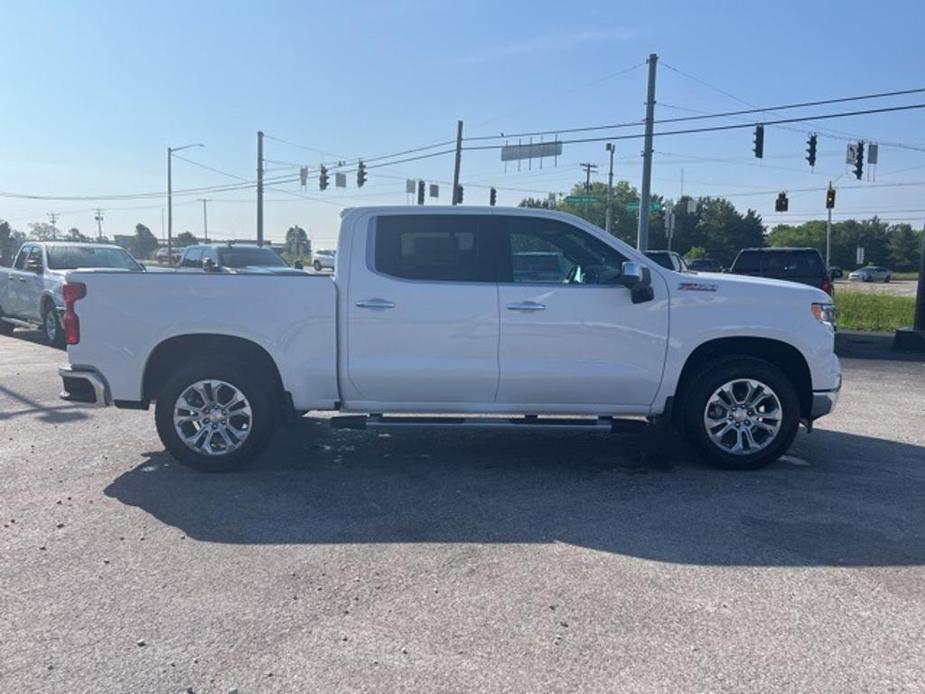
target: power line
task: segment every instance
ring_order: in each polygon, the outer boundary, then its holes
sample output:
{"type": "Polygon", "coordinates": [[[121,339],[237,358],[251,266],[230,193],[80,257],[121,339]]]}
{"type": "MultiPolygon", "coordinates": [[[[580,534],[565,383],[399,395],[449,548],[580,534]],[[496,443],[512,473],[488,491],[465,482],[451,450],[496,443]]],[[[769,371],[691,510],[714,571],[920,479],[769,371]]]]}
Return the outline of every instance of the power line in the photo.
{"type": "MultiPolygon", "coordinates": [[[[797,117],[763,121],[763,125],[773,125],[867,115],[920,109],[925,108],[925,103],[909,105],[850,111],[802,117],[797,117]]],[[[753,127],[752,123],[740,123],[724,125],[656,132],[653,136],[692,134],[733,130],[753,127]]],[[[632,134],[589,138],[580,138],[557,140],[563,144],[570,144],[606,141],[640,139],[644,134],[632,134]]],[[[463,147],[464,150],[484,150],[501,149],[506,145],[478,145],[474,146],[463,147]]]]}
{"type": "MultiPolygon", "coordinates": [[[[888,92],[884,92],[786,104],[766,107],[760,107],[724,112],[712,113],[698,112],[698,115],[654,120],[655,124],[663,124],[740,116],[745,115],[850,102],[921,93],[925,93],[925,87],[888,92]]],[[[466,141],[475,141],[497,139],[506,139],[583,132],[617,129],[641,126],[644,124],[642,120],[603,125],[567,128],[484,136],[466,137],[466,141]]],[[[660,105],[682,110],[695,110],[664,104],[660,105]]],[[[765,125],[772,124],[766,121],[765,125]]]]}

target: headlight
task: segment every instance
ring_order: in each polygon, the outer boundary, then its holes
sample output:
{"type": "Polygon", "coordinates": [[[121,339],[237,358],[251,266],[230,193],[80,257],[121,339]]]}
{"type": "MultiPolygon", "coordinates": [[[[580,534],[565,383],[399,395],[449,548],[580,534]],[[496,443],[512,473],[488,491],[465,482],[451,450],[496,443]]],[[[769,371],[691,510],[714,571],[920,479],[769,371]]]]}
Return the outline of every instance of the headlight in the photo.
{"type": "Polygon", "coordinates": [[[812,313],[817,320],[827,326],[834,331],[837,329],[837,312],[834,304],[830,303],[813,303],[811,306],[812,313]]]}

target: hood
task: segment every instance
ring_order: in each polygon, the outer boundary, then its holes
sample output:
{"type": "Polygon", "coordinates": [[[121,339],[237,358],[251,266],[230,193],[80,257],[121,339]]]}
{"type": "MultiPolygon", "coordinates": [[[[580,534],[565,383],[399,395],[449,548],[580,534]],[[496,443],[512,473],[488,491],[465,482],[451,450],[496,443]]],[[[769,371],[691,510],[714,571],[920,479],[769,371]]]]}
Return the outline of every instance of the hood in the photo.
{"type": "Polygon", "coordinates": [[[797,299],[820,303],[831,303],[833,298],[820,289],[804,284],[783,280],[725,273],[695,272],[676,273],[672,272],[662,272],[673,294],[703,293],[707,294],[718,293],[727,293],[733,295],[759,296],[770,301],[777,299],[797,299]]]}

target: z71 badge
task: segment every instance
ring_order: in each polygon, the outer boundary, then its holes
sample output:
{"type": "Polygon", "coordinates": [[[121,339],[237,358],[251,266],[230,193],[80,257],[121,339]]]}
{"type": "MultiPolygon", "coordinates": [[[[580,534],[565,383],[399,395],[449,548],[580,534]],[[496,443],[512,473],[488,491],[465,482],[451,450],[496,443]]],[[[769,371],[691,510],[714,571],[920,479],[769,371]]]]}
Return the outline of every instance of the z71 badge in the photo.
{"type": "Polygon", "coordinates": [[[678,289],[681,291],[715,292],[719,289],[717,284],[694,282],[680,282],[678,289]]]}

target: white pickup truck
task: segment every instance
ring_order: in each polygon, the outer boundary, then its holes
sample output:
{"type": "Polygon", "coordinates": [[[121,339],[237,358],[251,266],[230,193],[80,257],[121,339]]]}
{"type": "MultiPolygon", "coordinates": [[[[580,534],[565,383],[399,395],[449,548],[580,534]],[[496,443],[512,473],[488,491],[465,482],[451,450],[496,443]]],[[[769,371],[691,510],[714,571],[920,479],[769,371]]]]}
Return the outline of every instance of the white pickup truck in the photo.
{"type": "Polygon", "coordinates": [[[42,327],[46,341],[52,346],[63,346],[64,334],[61,321],[64,310],[62,290],[68,272],[77,268],[104,268],[108,270],[143,271],[143,267],[123,248],[108,244],[65,242],[28,241],[21,246],[11,268],[0,268],[0,334],[10,334],[15,326],[42,327]]]}
{"type": "Polygon", "coordinates": [[[69,273],[65,290],[69,365],[61,369],[66,400],[144,409],[156,401],[156,428],[166,448],[179,460],[200,470],[219,471],[240,467],[264,450],[278,422],[313,409],[355,414],[331,418],[334,425],[356,427],[464,426],[622,431],[660,419],[678,426],[706,459],[723,468],[753,469],[774,460],[790,447],[800,422],[807,426],[833,408],[842,382],[839,362],[833,351],[835,316],[830,296],[815,288],[775,280],[670,271],[582,219],[556,212],[515,208],[380,207],[351,209],[343,215],[334,276],[303,275],[69,273]]]}

